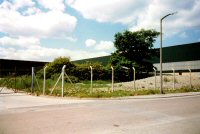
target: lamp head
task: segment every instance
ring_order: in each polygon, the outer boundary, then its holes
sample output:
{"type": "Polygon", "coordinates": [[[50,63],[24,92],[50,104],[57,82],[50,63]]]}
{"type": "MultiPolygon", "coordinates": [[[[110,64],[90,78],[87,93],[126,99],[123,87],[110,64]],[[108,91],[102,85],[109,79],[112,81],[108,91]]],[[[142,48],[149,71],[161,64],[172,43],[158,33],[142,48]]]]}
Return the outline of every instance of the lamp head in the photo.
{"type": "Polygon", "coordinates": [[[169,15],[173,15],[179,13],[177,11],[172,13],[169,15]]]}

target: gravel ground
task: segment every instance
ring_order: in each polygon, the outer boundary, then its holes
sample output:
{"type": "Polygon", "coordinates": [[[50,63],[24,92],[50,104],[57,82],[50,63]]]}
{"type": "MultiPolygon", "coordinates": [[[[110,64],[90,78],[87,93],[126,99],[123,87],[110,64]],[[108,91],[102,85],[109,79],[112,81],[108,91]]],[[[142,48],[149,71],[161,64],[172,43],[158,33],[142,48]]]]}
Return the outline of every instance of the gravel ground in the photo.
{"type": "MultiPolygon", "coordinates": [[[[155,77],[153,76],[154,77],[150,77],[143,79],[137,80],[135,81],[135,85],[136,89],[155,89],[155,77]]],[[[180,75],[177,73],[175,73],[175,88],[188,87],[190,86],[190,74],[188,73],[184,73],[181,75],[180,75]]],[[[163,74],[163,88],[168,89],[172,89],[173,87],[173,74],[163,74]]],[[[200,87],[200,73],[192,73],[191,76],[191,83],[193,87],[200,87]]],[[[132,81],[130,82],[117,83],[116,85],[115,85],[118,90],[118,88],[129,89],[133,89],[134,85],[134,82],[132,81]]],[[[160,76],[156,76],[156,88],[160,88],[160,76]]]]}

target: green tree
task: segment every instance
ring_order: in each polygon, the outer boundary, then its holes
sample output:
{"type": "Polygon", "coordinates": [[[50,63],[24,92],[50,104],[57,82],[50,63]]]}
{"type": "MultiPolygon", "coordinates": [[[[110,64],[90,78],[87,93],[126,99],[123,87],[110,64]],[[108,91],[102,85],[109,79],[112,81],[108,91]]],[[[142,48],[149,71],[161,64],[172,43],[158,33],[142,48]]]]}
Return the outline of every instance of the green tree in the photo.
{"type": "Polygon", "coordinates": [[[114,47],[115,45],[116,50],[113,54],[112,52],[111,60],[110,61],[113,66],[115,66],[116,74],[115,73],[116,79],[123,80],[127,79],[126,78],[130,80],[132,76],[127,75],[131,77],[126,77],[127,73],[123,70],[122,66],[125,66],[131,69],[127,72],[131,74],[132,74],[132,72],[131,68],[134,66],[136,69],[137,73],[141,74],[141,72],[147,72],[152,71],[153,65],[149,61],[152,57],[157,55],[156,51],[157,50],[153,49],[153,44],[159,34],[160,33],[154,30],[146,30],[142,29],[142,30],[134,32],[129,31],[125,31],[122,33],[117,33],[115,36],[114,47]]]}
{"type": "MultiPolygon", "coordinates": [[[[63,65],[67,65],[66,66],[65,70],[68,75],[72,75],[74,71],[76,66],[72,63],[68,57],[59,57],[55,59],[54,60],[54,61],[47,64],[48,68],[47,66],[46,73],[46,77],[48,78],[60,76],[58,75],[61,73],[63,65]]],[[[42,75],[43,74],[43,70],[41,70],[42,75]]]]}
{"type": "Polygon", "coordinates": [[[94,67],[93,68],[93,79],[96,80],[106,80],[110,78],[109,75],[110,77],[109,73],[110,74],[109,72],[101,63],[97,62],[87,62],[80,64],[76,64],[76,70],[74,74],[77,77],[81,80],[90,80],[91,75],[90,72],[90,66],[94,67]]]}

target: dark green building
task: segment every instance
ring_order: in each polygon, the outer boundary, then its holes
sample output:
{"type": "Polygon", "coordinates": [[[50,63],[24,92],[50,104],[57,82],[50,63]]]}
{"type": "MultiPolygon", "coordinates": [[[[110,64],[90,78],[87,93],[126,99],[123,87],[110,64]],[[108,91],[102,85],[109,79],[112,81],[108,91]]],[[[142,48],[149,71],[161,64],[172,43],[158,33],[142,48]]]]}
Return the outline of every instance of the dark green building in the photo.
{"type": "Polygon", "coordinates": [[[22,75],[27,74],[31,74],[31,71],[32,67],[36,67],[34,68],[38,70],[42,68],[43,68],[43,67],[47,62],[32,61],[16,60],[4,59],[0,59],[0,77],[3,76],[11,75],[13,74],[22,75]]]}
{"type": "MultiPolygon", "coordinates": [[[[163,49],[163,71],[171,71],[173,67],[176,71],[188,71],[188,69],[191,69],[193,71],[200,71],[200,42],[195,42],[197,43],[193,43],[180,45],[165,47],[163,49]]],[[[77,63],[83,63],[87,61],[90,62],[100,62],[104,65],[106,65],[109,63],[110,57],[111,56],[101,56],[103,57],[99,57],[87,59],[80,60],[74,61],[72,62],[77,63]]],[[[154,57],[151,62],[153,63],[153,64],[157,69],[159,72],[160,66],[160,61],[159,57],[154,57]]],[[[158,50],[159,52],[159,47],[158,50]]]]}

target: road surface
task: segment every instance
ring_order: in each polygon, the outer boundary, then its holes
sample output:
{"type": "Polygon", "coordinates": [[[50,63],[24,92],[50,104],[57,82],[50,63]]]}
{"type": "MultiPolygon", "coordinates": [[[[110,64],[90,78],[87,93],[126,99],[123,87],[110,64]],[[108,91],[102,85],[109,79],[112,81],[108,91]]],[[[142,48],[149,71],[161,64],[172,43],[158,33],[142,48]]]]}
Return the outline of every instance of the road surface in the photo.
{"type": "Polygon", "coordinates": [[[43,97],[36,97],[20,93],[18,94],[0,94],[0,134],[200,134],[200,93],[193,93],[165,95],[158,95],[134,97],[114,99],[67,99],[43,97]]]}

